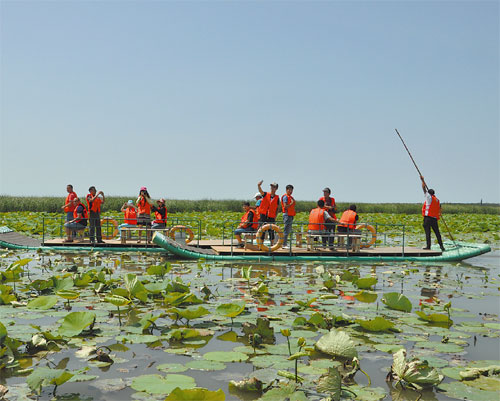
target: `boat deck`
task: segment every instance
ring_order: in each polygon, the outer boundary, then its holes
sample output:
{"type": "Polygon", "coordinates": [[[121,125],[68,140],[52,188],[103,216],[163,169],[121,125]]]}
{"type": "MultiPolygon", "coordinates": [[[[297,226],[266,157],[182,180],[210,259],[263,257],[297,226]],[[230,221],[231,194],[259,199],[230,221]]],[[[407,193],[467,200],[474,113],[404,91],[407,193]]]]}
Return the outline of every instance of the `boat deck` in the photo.
{"type": "MultiPolygon", "coordinates": [[[[104,240],[104,244],[98,244],[92,245],[89,239],[84,239],[82,240],[76,239],[72,242],[66,243],[64,238],[53,238],[51,239],[46,239],[41,245],[49,247],[58,247],[62,246],[73,247],[95,247],[114,248],[112,247],[121,248],[158,248],[160,247],[151,242],[147,244],[144,239],[139,243],[135,240],[130,240],[123,244],[120,240],[114,239],[104,240]]],[[[224,244],[230,248],[230,240],[201,240],[199,241],[193,240],[189,245],[206,249],[215,246],[221,246],[224,244]]],[[[234,245],[238,242],[234,241],[234,245]]],[[[39,246],[40,242],[38,242],[39,246]]]]}
{"type": "MultiPolygon", "coordinates": [[[[327,255],[332,256],[399,256],[403,255],[410,256],[438,256],[442,254],[442,251],[420,249],[422,248],[406,247],[381,247],[360,249],[359,252],[348,251],[345,249],[339,248],[332,250],[328,248],[316,248],[312,250],[308,250],[304,247],[294,247],[290,248],[282,248],[271,253],[274,255],[315,256],[327,255]]],[[[227,245],[222,246],[211,246],[210,248],[218,255],[268,255],[268,252],[252,250],[234,247],[227,245]]]]}

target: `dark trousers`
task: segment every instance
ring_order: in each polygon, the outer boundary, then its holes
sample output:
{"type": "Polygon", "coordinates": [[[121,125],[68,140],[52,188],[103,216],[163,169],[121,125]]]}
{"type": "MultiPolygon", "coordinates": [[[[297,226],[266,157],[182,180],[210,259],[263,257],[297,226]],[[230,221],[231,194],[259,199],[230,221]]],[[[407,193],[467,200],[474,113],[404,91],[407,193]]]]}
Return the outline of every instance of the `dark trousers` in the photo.
{"type": "Polygon", "coordinates": [[[426,247],[429,248],[431,247],[431,227],[434,232],[436,236],[438,243],[442,249],[444,248],[438,224],[438,220],[435,218],[427,216],[424,216],[423,224],[424,232],[425,230],[426,242],[426,247]]]}
{"type": "Polygon", "coordinates": [[[333,246],[335,232],[336,230],[336,224],[332,223],[325,223],[325,232],[329,235],[327,235],[322,238],[322,242],[324,246],[325,246],[327,242],[327,237],[328,239],[328,244],[330,247],[333,246]]]}
{"type": "MultiPolygon", "coordinates": [[[[261,226],[262,226],[269,223],[271,224],[275,223],[275,218],[271,218],[266,215],[262,214],[260,214],[260,217],[258,223],[258,227],[260,230],[261,226]]],[[[268,232],[269,234],[269,238],[272,244],[274,237],[275,234],[273,230],[269,230],[268,232]]],[[[265,234],[265,232],[261,237],[263,241],[264,240],[265,234]]]]}
{"type": "Polygon", "coordinates": [[[97,237],[97,242],[102,242],[101,225],[100,213],[96,212],[90,211],[89,216],[89,233],[90,241],[94,243],[97,237]]]}

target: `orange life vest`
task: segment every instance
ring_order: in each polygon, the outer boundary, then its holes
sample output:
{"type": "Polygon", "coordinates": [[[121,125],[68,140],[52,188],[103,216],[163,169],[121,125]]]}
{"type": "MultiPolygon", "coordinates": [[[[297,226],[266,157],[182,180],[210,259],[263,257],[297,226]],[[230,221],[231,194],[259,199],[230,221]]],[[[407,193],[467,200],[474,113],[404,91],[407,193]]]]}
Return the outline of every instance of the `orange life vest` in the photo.
{"type": "Polygon", "coordinates": [[[86,225],[88,217],[88,213],[86,208],[85,205],[80,202],[75,208],[73,212],[73,216],[75,220],[76,223],[79,223],[83,225],[86,225]],[[78,218],[77,207],[81,205],[83,209],[82,212],[83,218],[78,218]]]}
{"type": "Polygon", "coordinates": [[[289,216],[295,216],[296,214],[295,207],[295,203],[294,198],[290,195],[285,194],[281,196],[282,211],[285,215],[285,213],[289,216]],[[289,201],[286,205],[283,199],[286,195],[289,201]],[[285,206],[289,204],[288,209],[285,209],[285,206]],[[290,205],[291,201],[294,201],[293,204],[290,205]]]}
{"type": "Polygon", "coordinates": [[[432,201],[428,208],[426,202],[426,200],[424,203],[422,207],[422,216],[426,216],[435,218],[439,220],[440,218],[440,201],[433,195],[431,195],[432,201]]]}
{"type": "Polygon", "coordinates": [[[324,214],[325,210],[323,208],[317,207],[319,208],[312,209],[310,213],[309,220],[308,230],[318,231],[319,230],[323,230],[325,229],[324,222],[325,222],[324,218],[324,214]]]}
{"type": "Polygon", "coordinates": [[[75,210],[75,206],[73,205],[73,201],[77,196],[78,195],[74,192],[70,192],[66,198],[65,203],[67,205],[64,209],[65,212],[72,212],[75,210]]]}
{"type": "Polygon", "coordinates": [[[249,228],[250,225],[252,229],[257,229],[259,217],[257,212],[254,210],[250,209],[242,216],[240,226],[242,228],[249,228]],[[252,224],[248,223],[248,216],[251,212],[253,213],[252,224]]]}
{"type": "Polygon", "coordinates": [[[141,196],[141,197],[138,203],[137,202],[138,209],[137,213],[140,214],[148,214],[148,216],[151,212],[151,205],[147,202],[145,198],[141,196]]]}
{"type": "Polygon", "coordinates": [[[137,217],[136,210],[132,207],[126,207],[128,208],[124,210],[124,222],[125,224],[136,225],[137,223],[137,217]]]}
{"type": "Polygon", "coordinates": [[[167,222],[167,210],[166,206],[162,208],[157,208],[154,212],[155,216],[155,220],[152,222],[159,224],[166,224],[167,222]],[[164,214],[163,216],[161,212],[160,214],[160,210],[164,210],[164,214]]]}
{"type": "Polygon", "coordinates": [[[335,203],[335,198],[331,197],[328,197],[328,199],[323,196],[323,197],[319,198],[325,202],[325,206],[333,206],[333,209],[331,210],[327,210],[330,216],[336,219],[336,216],[334,211],[335,209],[336,204],[335,203]]]}
{"type": "Polygon", "coordinates": [[[339,225],[340,226],[346,227],[352,230],[356,229],[356,218],[357,214],[355,211],[351,210],[346,210],[342,215],[339,225]]]}
{"type": "Polygon", "coordinates": [[[88,210],[93,212],[98,213],[101,211],[101,205],[102,201],[100,197],[95,198],[93,202],[92,201],[92,206],[90,206],[90,200],[93,196],[92,194],[88,194],[86,198],[88,207],[88,210]]]}
{"type": "Polygon", "coordinates": [[[271,196],[270,192],[267,192],[265,196],[263,197],[260,205],[258,209],[258,213],[261,214],[266,215],[271,218],[275,218],[277,214],[277,212],[279,201],[279,197],[276,193],[272,199],[271,200],[271,196]]]}

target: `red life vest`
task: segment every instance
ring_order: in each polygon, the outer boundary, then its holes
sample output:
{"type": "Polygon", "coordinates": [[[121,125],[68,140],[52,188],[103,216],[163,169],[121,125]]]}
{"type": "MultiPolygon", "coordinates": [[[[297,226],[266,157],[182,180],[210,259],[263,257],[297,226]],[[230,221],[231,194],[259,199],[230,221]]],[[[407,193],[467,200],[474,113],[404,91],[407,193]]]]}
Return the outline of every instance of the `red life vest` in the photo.
{"type": "Polygon", "coordinates": [[[137,213],[140,214],[151,214],[151,206],[146,200],[143,196],[141,196],[139,202],[137,202],[138,209],[137,213]]]}
{"type": "Polygon", "coordinates": [[[253,229],[257,229],[259,217],[257,212],[254,210],[250,209],[242,216],[240,226],[242,228],[249,228],[250,225],[253,229]],[[248,216],[252,211],[253,215],[252,220],[252,224],[248,224],[248,216]]]}
{"type": "Polygon", "coordinates": [[[336,219],[336,216],[334,211],[336,206],[335,202],[335,198],[331,197],[325,198],[324,196],[319,199],[322,200],[325,202],[325,206],[333,206],[333,209],[331,210],[327,210],[330,216],[336,219]]]}
{"type": "Polygon", "coordinates": [[[128,208],[124,210],[124,223],[127,224],[132,225],[136,225],[137,223],[137,217],[136,210],[132,207],[126,207],[128,208]]]}
{"type": "Polygon", "coordinates": [[[319,230],[323,230],[325,229],[324,222],[325,222],[324,218],[324,214],[325,210],[323,208],[317,207],[319,208],[312,209],[310,213],[309,220],[308,230],[318,231],[319,230]]]}
{"type": "Polygon", "coordinates": [[[155,216],[155,220],[152,222],[159,224],[166,224],[167,222],[167,210],[166,206],[161,208],[156,208],[156,210],[154,212],[155,216]]]}
{"type": "Polygon", "coordinates": [[[294,216],[296,215],[295,206],[295,202],[294,198],[290,195],[285,194],[281,196],[282,211],[285,215],[285,213],[289,216],[294,216]],[[288,201],[286,205],[283,199],[286,195],[288,199],[288,201]],[[288,205],[288,209],[285,209],[285,206],[288,205]],[[291,201],[294,201],[292,205],[290,205],[291,201]]]}
{"type": "Polygon", "coordinates": [[[422,216],[426,216],[436,218],[438,221],[440,218],[440,201],[433,195],[431,195],[432,201],[431,199],[431,203],[428,208],[426,201],[425,201],[422,207],[422,216]]]}
{"type": "Polygon", "coordinates": [[[76,223],[79,223],[83,225],[86,225],[88,217],[88,213],[87,210],[84,205],[80,202],[75,208],[73,212],[73,216],[75,220],[76,223]],[[77,208],[81,205],[83,209],[82,212],[83,219],[78,217],[77,208]]]}
{"type": "Polygon", "coordinates": [[[276,193],[272,199],[271,200],[271,196],[270,192],[267,192],[265,196],[263,197],[260,205],[258,209],[258,213],[261,214],[266,215],[271,218],[275,218],[277,214],[277,212],[279,201],[279,197],[276,193]]]}
{"type": "Polygon", "coordinates": [[[66,198],[65,203],[67,205],[64,209],[65,212],[72,212],[75,210],[75,206],[73,205],[73,201],[77,196],[78,195],[74,192],[70,192],[66,198]]]}
{"type": "Polygon", "coordinates": [[[93,196],[92,194],[88,194],[86,198],[87,203],[88,207],[88,210],[93,212],[98,213],[101,211],[101,205],[102,201],[101,198],[97,197],[92,203],[92,206],[90,206],[90,198],[91,200],[93,196]]]}
{"type": "Polygon", "coordinates": [[[356,218],[357,214],[355,211],[351,210],[346,210],[342,215],[339,225],[340,226],[346,227],[352,230],[356,229],[356,218]]]}

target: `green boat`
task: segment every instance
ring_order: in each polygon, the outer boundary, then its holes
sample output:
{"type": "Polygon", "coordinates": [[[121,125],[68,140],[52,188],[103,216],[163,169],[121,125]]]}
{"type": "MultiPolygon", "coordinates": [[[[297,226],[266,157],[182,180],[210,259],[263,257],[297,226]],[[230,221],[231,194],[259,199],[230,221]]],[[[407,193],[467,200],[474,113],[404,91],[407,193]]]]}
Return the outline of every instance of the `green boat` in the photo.
{"type": "Polygon", "coordinates": [[[363,248],[355,251],[347,247],[334,249],[318,247],[311,249],[300,247],[281,248],[272,252],[252,249],[238,248],[232,242],[222,245],[215,245],[208,247],[196,247],[177,242],[160,233],[154,233],[153,242],[170,253],[180,258],[193,259],[220,260],[236,260],[261,262],[280,261],[348,261],[365,262],[398,261],[439,262],[459,261],[477,256],[492,251],[488,244],[479,244],[448,241],[444,243],[446,251],[442,252],[439,248],[434,247],[428,250],[408,246],[363,248]]]}

